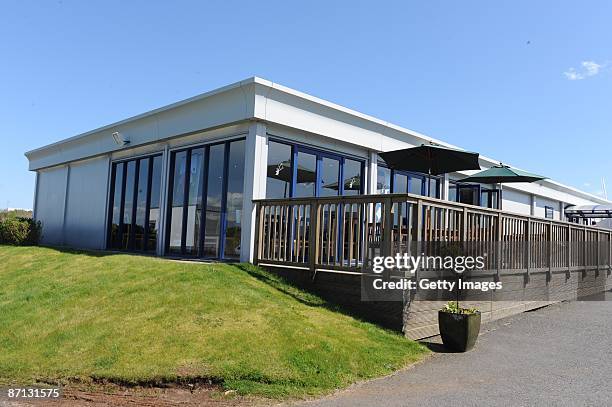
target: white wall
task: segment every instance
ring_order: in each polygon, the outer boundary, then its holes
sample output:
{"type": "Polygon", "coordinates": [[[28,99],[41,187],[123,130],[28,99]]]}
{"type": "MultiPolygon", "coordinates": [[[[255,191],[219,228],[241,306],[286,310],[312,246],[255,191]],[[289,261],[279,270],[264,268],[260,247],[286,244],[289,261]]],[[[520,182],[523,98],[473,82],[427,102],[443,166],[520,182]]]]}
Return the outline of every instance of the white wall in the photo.
{"type": "Polygon", "coordinates": [[[531,214],[531,195],[512,190],[502,189],[502,208],[504,211],[516,213],[518,214],[529,215],[531,214]]]}
{"type": "Polygon", "coordinates": [[[545,207],[548,206],[553,208],[554,212],[553,219],[560,220],[560,210],[559,201],[557,201],[538,196],[535,196],[535,209],[534,216],[545,218],[545,207]]]}
{"type": "Polygon", "coordinates": [[[42,243],[48,245],[66,245],[80,248],[103,249],[105,245],[105,238],[107,194],[107,186],[109,162],[107,157],[100,158],[72,163],[68,166],[62,166],[38,171],[38,190],[36,194],[36,219],[42,222],[43,228],[42,243]]]}
{"type": "Polygon", "coordinates": [[[38,190],[36,194],[36,219],[42,222],[42,234],[41,243],[47,245],[59,245],[63,244],[63,225],[68,168],[67,166],[61,166],[38,171],[38,190]]]}
{"type": "Polygon", "coordinates": [[[64,244],[69,246],[82,248],[97,249],[105,249],[105,240],[107,195],[108,185],[109,161],[107,157],[103,157],[70,164],[68,191],[64,230],[64,244]]]}

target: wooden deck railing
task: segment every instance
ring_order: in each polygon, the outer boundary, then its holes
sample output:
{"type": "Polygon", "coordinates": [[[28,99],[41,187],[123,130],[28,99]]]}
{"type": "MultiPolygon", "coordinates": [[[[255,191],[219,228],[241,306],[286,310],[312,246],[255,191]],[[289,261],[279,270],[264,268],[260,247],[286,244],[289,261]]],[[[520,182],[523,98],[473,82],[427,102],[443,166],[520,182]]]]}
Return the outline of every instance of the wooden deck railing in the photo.
{"type": "Polygon", "coordinates": [[[480,253],[486,252],[486,269],[500,271],[569,271],[588,268],[607,269],[611,267],[612,251],[612,231],[605,229],[554,220],[550,220],[408,194],[367,195],[307,198],[256,200],[255,262],[259,264],[301,268],[313,271],[330,271],[346,273],[368,273],[368,260],[375,256],[393,256],[397,253],[414,252],[416,243],[420,252],[430,255],[440,251],[440,245],[452,242],[477,246],[480,253]]]}

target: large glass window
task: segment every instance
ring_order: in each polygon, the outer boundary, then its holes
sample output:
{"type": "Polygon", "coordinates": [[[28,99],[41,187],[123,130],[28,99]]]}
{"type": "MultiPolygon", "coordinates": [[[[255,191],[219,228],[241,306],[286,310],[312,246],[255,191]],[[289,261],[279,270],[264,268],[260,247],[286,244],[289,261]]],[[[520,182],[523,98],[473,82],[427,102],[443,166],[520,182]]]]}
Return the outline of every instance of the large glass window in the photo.
{"type": "Polygon", "coordinates": [[[316,184],[317,174],[316,169],[317,157],[314,155],[300,151],[297,155],[297,175],[294,194],[295,197],[313,197],[316,193],[316,184]]]}
{"type": "Polygon", "coordinates": [[[499,190],[495,189],[481,189],[481,198],[480,205],[489,208],[498,209],[499,199],[499,190]]]}
{"type": "Polygon", "coordinates": [[[291,161],[292,149],[290,145],[269,141],[268,146],[267,174],[266,191],[267,198],[288,198],[290,195],[291,182],[292,178],[291,161]]]}
{"type": "Polygon", "coordinates": [[[320,191],[319,196],[332,196],[339,195],[340,191],[339,176],[340,166],[340,162],[339,160],[326,157],[323,157],[321,163],[320,191]]]}
{"type": "Polygon", "coordinates": [[[138,174],[136,198],[136,214],[134,230],[134,249],[139,250],[144,250],[145,228],[147,205],[147,196],[149,173],[149,158],[138,160],[138,174]]]}
{"type": "Polygon", "coordinates": [[[171,253],[181,253],[182,234],[183,214],[183,210],[185,198],[185,192],[187,151],[182,151],[173,155],[173,165],[171,199],[170,198],[171,206],[169,213],[169,222],[168,251],[171,253]]]}
{"type": "Polygon", "coordinates": [[[188,191],[187,214],[185,242],[185,254],[197,254],[199,243],[200,228],[202,209],[202,196],[203,174],[204,149],[200,148],[189,151],[190,157],[189,161],[190,165],[188,191]]]}
{"type": "Polygon", "coordinates": [[[208,188],[206,202],[206,214],[205,235],[203,251],[204,257],[218,257],[220,246],[221,220],[223,189],[223,173],[225,158],[225,144],[219,144],[210,147],[208,171],[208,188]]]}
{"type": "Polygon", "coordinates": [[[386,167],[378,166],[377,171],[377,194],[387,194],[391,192],[391,170],[386,167]]]}
{"type": "Polygon", "coordinates": [[[135,161],[129,161],[126,166],[125,196],[123,210],[123,222],[121,242],[121,249],[126,250],[130,249],[130,236],[133,230],[132,220],[133,218],[134,198],[135,178],[135,169],[136,165],[135,161]]]}
{"type": "Polygon", "coordinates": [[[113,165],[113,179],[114,177],[112,195],[111,199],[112,205],[111,209],[112,213],[110,217],[111,221],[109,233],[109,248],[116,249],[121,249],[121,222],[122,214],[121,216],[124,176],[123,178],[125,162],[113,165]]]}
{"type": "Polygon", "coordinates": [[[392,170],[379,164],[377,168],[377,194],[396,193],[408,193],[439,198],[440,194],[440,178],[419,173],[415,173],[396,170],[392,170]],[[431,187],[430,189],[428,180],[431,178],[431,187]]]}
{"type": "Polygon", "coordinates": [[[356,195],[361,194],[363,190],[362,185],[362,168],[363,166],[361,162],[350,159],[344,159],[343,170],[343,195],[356,195]]]}
{"type": "Polygon", "coordinates": [[[146,237],[147,235],[146,251],[155,251],[156,249],[158,233],[160,212],[160,190],[162,171],[162,156],[156,156],[151,159],[152,165],[150,185],[149,204],[148,227],[146,237]]]}
{"type": "Polygon", "coordinates": [[[107,247],[113,249],[143,251],[155,251],[157,240],[157,221],[159,217],[159,199],[161,176],[161,156],[156,156],[137,159],[112,164],[112,173],[109,212],[109,226],[107,247]]]}
{"type": "Polygon", "coordinates": [[[408,176],[403,174],[396,174],[394,179],[393,192],[396,193],[406,193],[410,191],[408,189],[409,181],[410,180],[408,176]]]}
{"type": "Polygon", "coordinates": [[[229,144],[230,151],[229,152],[227,176],[226,219],[225,241],[224,248],[224,258],[229,259],[239,259],[240,255],[240,250],[242,211],[244,176],[244,169],[245,143],[243,139],[229,144]]]}
{"type": "Polygon", "coordinates": [[[210,258],[238,259],[240,255],[240,247],[243,195],[245,143],[244,139],[174,152],[171,160],[171,175],[173,173],[172,196],[168,222],[170,232],[166,246],[169,253],[210,258]]]}
{"type": "Polygon", "coordinates": [[[363,192],[363,162],[326,152],[270,140],[268,146],[266,198],[312,197],[319,196],[355,195],[363,192]]]}

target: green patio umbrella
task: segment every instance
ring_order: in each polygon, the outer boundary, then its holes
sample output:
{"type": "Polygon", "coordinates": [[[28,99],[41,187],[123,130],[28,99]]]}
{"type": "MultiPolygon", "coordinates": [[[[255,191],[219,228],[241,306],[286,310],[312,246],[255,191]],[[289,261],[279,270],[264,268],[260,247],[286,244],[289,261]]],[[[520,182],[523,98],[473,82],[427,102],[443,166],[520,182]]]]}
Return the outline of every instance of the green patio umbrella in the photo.
{"type": "MultiPolygon", "coordinates": [[[[438,175],[463,170],[471,170],[480,169],[479,162],[479,154],[477,153],[437,145],[433,144],[422,144],[421,146],[398,150],[380,153],[379,155],[387,164],[391,169],[424,173],[430,175],[438,175]]],[[[429,177],[428,191],[430,186],[431,177],[429,177]]]]}
{"type": "MultiPolygon", "coordinates": [[[[548,178],[510,167],[501,163],[499,164],[460,180],[460,182],[467,182],[489,184],[500,184],[500,191],[501,191],[503,183],[519,183],[523,182],[530,183],[548,178]]],[[[501,210],[501,195],[500,193],[499,201],[501,210]]]]}
{"type": "Polygon", "coordinates": [[[546,179],[546,177],[522,171],[500,163],[500,164],[492,167],[460,180],[462,182],[469,182],[490,184],[495,183],[513,183],[526,182],[528,183],[546,179]]]}

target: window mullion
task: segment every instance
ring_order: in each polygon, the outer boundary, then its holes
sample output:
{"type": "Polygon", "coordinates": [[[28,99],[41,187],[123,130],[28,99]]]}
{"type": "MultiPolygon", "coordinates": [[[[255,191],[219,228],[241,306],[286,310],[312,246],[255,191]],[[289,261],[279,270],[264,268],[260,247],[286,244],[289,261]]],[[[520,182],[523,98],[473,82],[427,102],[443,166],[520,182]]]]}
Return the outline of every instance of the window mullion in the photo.
{"type": "Polygon", "coordinates": [[[186,250],[186,242],[187,228],[189,196],[189,190],[191,167],[191,156],[192,150],[188,150],[186,154],[185,167],[183,199],[182,227],[181,230],[181,254],[185,254],[186,250]]]}

